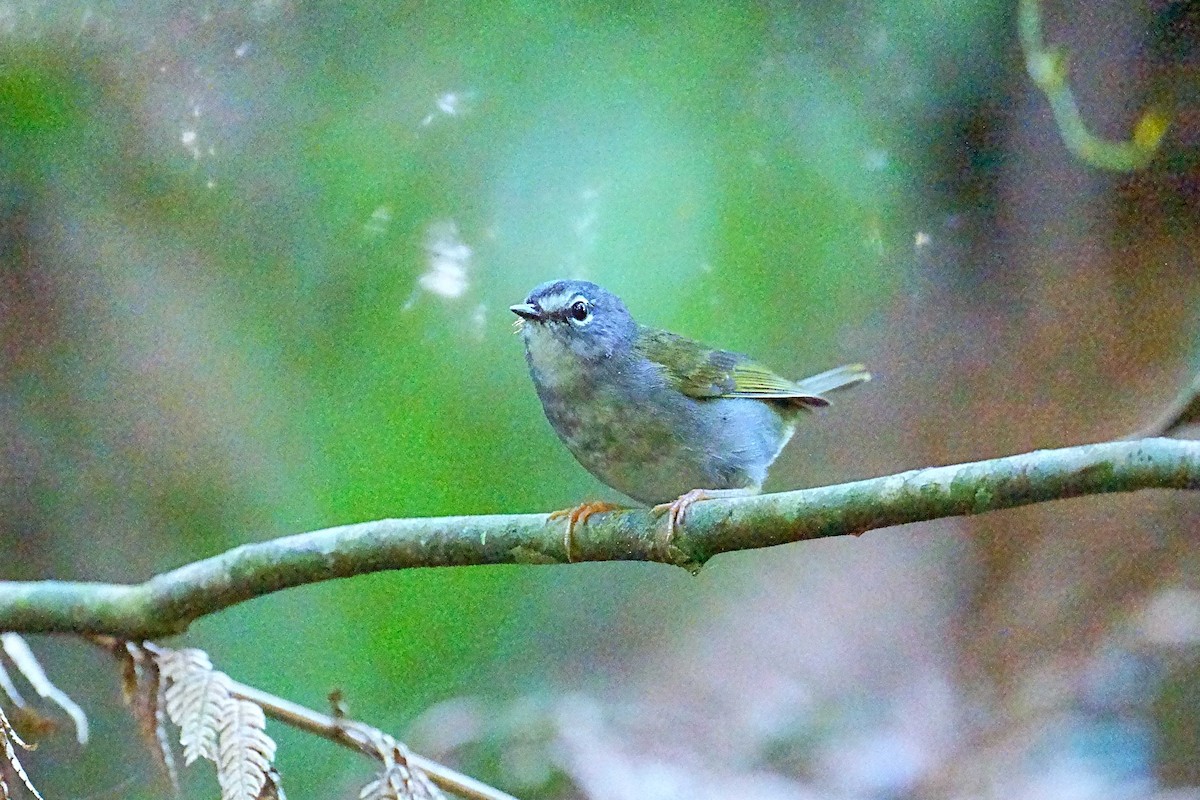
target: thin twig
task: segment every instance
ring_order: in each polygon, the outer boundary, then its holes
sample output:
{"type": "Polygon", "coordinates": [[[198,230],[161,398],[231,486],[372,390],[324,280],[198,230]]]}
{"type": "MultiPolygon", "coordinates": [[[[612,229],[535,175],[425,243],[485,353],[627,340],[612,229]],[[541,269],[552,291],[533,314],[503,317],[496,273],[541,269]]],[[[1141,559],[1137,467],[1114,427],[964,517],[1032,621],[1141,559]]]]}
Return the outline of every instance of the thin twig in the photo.
{"type": "MultiPolygon", "coordinates": [[[[378,761],[383,760],[377,742],[392,739],[386,733],[359,721],[335,717],[322,713],[249,685],[230,680],[228,688],[232,696],[255,703],[270,717],[299,730],[316,735],[378,761]]],[[[452,792],[469,800],[518,800],[509,794],[460,773],[441,763],[414,753],[408,753],[406,757],[410,764],[425,772],[440,789],[452,792]]],[[[87,639],[100,648],[116,656],[125,653],[127,642],[117,637],[105,635],[86,635],[87,639]]],[[[146,641],[137,644],[133,649],[142,650],[159,658],[167,651],[152,642],[146,641]]]]}
{"type": "MultiPolygon", "coordinates": [[[[244,684],[233,682],[230,688],[231,694],[259,705],[267,715],[290,726],[327,739],[379,761],[380,754],[375,742],[386,738],[386,734],[360,722],[336,718],[244,684]]],[[[472,800],[517,800],[513,796],[458,772],[440,763],[411,752],[406,756],[409,763],[427,774],[439,788],[472,800]]]]}

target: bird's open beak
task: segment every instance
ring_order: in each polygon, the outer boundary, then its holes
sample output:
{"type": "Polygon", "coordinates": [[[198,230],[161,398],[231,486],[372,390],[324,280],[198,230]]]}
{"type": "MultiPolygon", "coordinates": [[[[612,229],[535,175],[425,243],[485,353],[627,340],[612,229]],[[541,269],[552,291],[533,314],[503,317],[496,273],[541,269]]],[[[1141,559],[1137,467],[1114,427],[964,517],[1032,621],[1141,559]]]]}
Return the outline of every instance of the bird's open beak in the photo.
{"type": "Polygon", "coordinates": [[[510,311],[524,319],[536,321],[543,318],[541,311],[536,307],[530,304],[524,303],[510,306],[510,311]]]}

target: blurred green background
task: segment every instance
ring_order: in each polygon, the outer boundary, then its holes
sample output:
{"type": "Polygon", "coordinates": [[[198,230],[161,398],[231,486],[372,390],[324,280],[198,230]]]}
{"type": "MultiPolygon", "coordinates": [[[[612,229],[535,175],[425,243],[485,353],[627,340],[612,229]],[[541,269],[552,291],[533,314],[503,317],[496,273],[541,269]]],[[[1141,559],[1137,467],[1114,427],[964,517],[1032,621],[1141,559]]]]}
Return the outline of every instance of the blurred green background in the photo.
{"type": "MultiPolygon", "coordinates": [[[[851,360],[868,362],[879,379],[807,426],[775,468],[768,490],[833,482],[925,465],[1116,437],[1147,421],[1189,376],[1197,282],[1196,110],[1183,104],[1157,164],[1138,176],[1101,175],[1071,160],[1023,71],[1011,2],[728,3],[256,3],[0,3],[0,578],[134,581],[245,542],[378,517],[543,511],[614,495],[577,466],[542,418],[506,308],[546,278],[587,277],[622,296],[638,319],[755,356],[796,377],[851,360]]],[[[410,571],[285,591],[199,622],[186,638],[237,679],[315,707],[341,688],[354,714],[523,797],[1110,796],[1200,784],[1194,756],[1200,604],[1188,527],[1199,511],[1190,497],[1151,496],[1102,499],[720,558],[699,576],[638,564],[410,571]]],[[[1100,132],[1122,137],[1154,90],[1196,81],[1197,3],[1103,3],[1047,9],[1047,33],[1077,50],[1077,92],[1100,132]]],[[[25,761],[46,797],[160,796],[103,654],[51,637],[33,644],[91,715],[100,735],[82,751],[58,734],[25,761]]],[[[356,796],[370,766],[353,755],[274,727],[290,797],[356,796]]],[[[214,789],[193,777],[193,797],[214,789]]]]}

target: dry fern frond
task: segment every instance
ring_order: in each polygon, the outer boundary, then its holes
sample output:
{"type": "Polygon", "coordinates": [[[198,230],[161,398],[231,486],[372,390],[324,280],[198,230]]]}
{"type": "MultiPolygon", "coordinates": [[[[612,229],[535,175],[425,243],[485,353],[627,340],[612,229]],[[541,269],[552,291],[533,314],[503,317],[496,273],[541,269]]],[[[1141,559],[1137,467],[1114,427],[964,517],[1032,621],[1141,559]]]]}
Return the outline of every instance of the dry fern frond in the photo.
{"type": "Polygon", "coordinates": [[[197,649],[172,650],[148,644],[145,649],[157,666],[161,700],[157,704],[179,728],[186,765],[202,757],[215,763],[223,800],[266,800],[283,797],[278,774],[272,765],[277,745],[265,732],[265,716],[261,706],[248,700],[231,696],[230,689],[232,682],[227,675],[214,669],[206,653],[197,649]]]}
{"type": "MultiPolygon", "coordinates": [[[[28,661],[36,665],[29,671],[41,674],[42,679],[48,684],[40,667],[21,639],[14,634],[0,634],[0,697],[7,697],[12,703],[9,720],[11,726],[22,734],[24,738],[34,741],[39,740],[58,728],[58,723],[26,700],[21,693],[5,665],[10,662],[18,671],[25,672],[28,661]],[[6,652],[4,643],[8,643],[11,653],[6,652]]],[[[86,737],[86,720],[76,705],[67,698],[67,703],[75,709],[76,720],[83,719],[83,728],[77,727],[77,733],[86,737]]],[[[31,683],[37,678],[30,678],[31,683]]]]}
{"type": "Polygon", "coordinates": [[[258,796],[257,800],[286,800],[286,796],[282,787],[279,773],[274,766],[270,766],[267,772],[267,779],[266,783],[258,796]]]}
{"type": "MultiPolygon", "coordinates": [[[[26,750],[32,750],[35,746],[24,743],[13,727],[1,708],[0,710],[0,744],[3,750],[5,759],[12,771],[21,781],[31,794],[38,800],[44,800],[34,786],[19,761],[13,743],[26,750]]],[[[9,788],[0,772],[0,800],[7,800],[11,797],[9,788]]]]}
{"type": "Polygon", "coordinates": [[[141,671],[147,658],[147,654],[141,646],[135,642],[118,640],[110,644],[106,643],[105,647],[117,660],[120,668],[122,695],[125,705],[132,705],[137,698],[140,689],[141,671]]]}
{"type": "Polygon", "coordinates": [[[219,743],[218,780],[222,790],[222,800],[257,800],[268,783],[277,745],[265,732],[265,714],[259,706],[249,701],[230,698],[224,711],[219,743]]]}
{"type": "Polygon", "coordinates": [[[409,752],[405,746],[390,736],[374,729],[370,734],[370,741],[383,764],[375,778],[360,791],[359,800],[444,800],[445,796],[424,771],[411,763],[408,757],[409,752]]]}
{"type": "Polygon", "coordinates": [[[40,697],[55,703],[67,713],[75,725],[77,740],[81,746],[87,743],[89,732],[87,717],[81,708],[70,697],[51,682],[30,648],[21,636],[11,632],[0,634],[0,647],[40,697]]]}
{"type": "Polygon", "coordinates": [[[39,740],[54,730],[56,726],[54,721],[43,715],[24,699],[5,667],[3,659],[0,659],[0,692],[10,700],[13,706],[9,723],[14,728],[33,740],[39,740]]]}
{"type": "Polygon", "coordinates": [[[112,649],[121,663],[123,694],[145,742],[149,745],[176,798],[182,794],[178,771],[166,726],[165,695],[165,684],[161,679],[159,668],[154,656],[142,646],[133,642],[125,642],[123,648],[118,645],[112,649]]]}
{"type": "MultiPolygon", "coordinates": [[[[286,800],[278,773],[272,764],[277,746],[264,730],[266,715],[378,759],[383,765],[373,781],[363,789],[360,797],[383,800],[447,800],[442,789],[480,800],[516,800],[509,795],[414,754],[401,743],[377,729],[337,716],[331,717],[234,681],[214,668],[206,653],[195,649],[174,651],[149,642],[134,643],[107,637],[95,637],[96,643],[112,652],[120,663],[125,694],[142,726],[164,738],[166,727],[162,712],[181,730],[180,741],[193,757],[213,760],[217,767],[222,800],[286,800]]],[[[160,750],[169,760],[171,749],[164,741],[160,750]]]]}
{"type": "Polygon", "coordinates": [[[24,708],[28,705],[5,668],[2,660],[0,660],[0,691],[18,708],[24,708]]]}
{"type": "Polygon", "coordinates": [[[219,758],[218,741],[230,698],[228,676],[214,669],[206,653],[198,649],[169,650],[162,647],[156,655],[161,678],[167,684],[165,695],[167,713],[171,721],[180,728],[180,742],[184,750],[185,765],[189,765],[201,758],[217,763],[219,758]]]}

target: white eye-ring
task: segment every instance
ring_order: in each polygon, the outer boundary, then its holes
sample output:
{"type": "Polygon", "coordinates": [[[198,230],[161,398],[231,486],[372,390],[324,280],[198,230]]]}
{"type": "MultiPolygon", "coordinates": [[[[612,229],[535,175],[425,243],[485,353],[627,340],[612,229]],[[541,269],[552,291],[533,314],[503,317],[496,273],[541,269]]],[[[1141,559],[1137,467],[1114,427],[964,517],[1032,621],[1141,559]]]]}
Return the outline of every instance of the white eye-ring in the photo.
{"type": "Polygon", "coordinates": [[[585,298],[580,297],[575,299],[570,306],[568,310],[568,316],[571,321],[576,324],[584,324],[591,320],[591,306],[585,298]]]}

